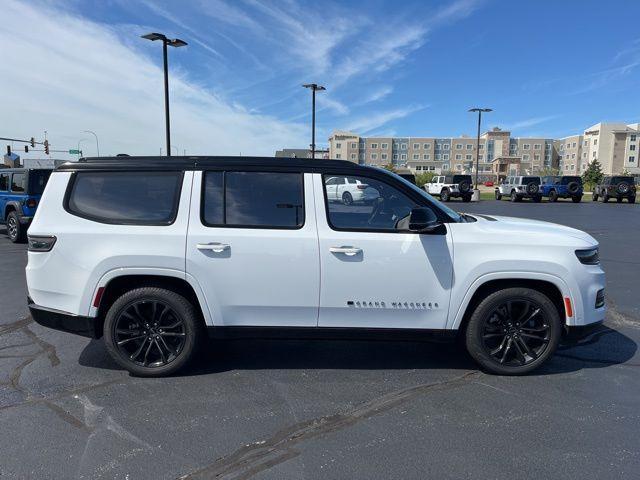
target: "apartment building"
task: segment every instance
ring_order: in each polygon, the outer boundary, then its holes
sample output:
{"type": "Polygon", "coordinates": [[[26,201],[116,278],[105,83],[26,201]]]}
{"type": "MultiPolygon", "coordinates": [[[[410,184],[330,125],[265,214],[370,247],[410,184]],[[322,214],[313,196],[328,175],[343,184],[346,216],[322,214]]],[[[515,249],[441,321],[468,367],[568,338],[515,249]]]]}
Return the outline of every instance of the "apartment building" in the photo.
{"type": "MultiPolygon", "coordinates": [[[[349,160],[360,164],[381,166],[389,164],[408,168],[415,173],[429,172],[440,173],[446,172],[475,173],[477,138],[467,136],[441,138],[431,137],[362,137],[352,132],[336,131],[329,139],[329,158],[349,160]]],[[[478,156],[479,172],[488,176],[505,175],[530,174],[557,166],[554,158],[553,139],[535,138],[511,138],[510,132],[495,128],[481,135],[478,156]]]]}

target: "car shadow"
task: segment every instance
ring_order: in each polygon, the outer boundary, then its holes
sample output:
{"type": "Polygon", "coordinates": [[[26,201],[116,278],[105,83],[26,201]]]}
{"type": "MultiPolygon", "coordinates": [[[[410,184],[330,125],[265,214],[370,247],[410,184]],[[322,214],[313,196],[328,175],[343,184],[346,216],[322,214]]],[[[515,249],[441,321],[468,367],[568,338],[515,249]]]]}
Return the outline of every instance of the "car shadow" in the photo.
{"type": "MultiPolygon", "coordinates": [[[[227,339],[223,340],[210,340],[198,359],[177,376],[196,376],[238,370],[286,369],[405,370],[409,369],[474,370],[478,368],[460,344],[454,342],[446,343],[419,341],[280,339],[227,339]]],[[[603,368],[626,362],[634,356],[637,349],[637,343],[619,331],[605,326],[578,343],[561,345],[553,358],[533,374],[540,375],[553,375],[593,368],[603,368]]],[[[111,370],[124,370],[110,358],[102,340],[92,340],[81,353],[79,360],[81,366],[111,370]]]]}

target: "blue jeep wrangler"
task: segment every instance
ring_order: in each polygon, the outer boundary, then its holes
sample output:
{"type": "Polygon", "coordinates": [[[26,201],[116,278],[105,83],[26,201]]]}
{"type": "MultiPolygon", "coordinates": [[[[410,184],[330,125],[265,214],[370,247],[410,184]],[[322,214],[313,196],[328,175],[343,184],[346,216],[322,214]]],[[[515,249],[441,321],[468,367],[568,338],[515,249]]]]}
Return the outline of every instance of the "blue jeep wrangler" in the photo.
{"type": "Polygon", "coordinates": [[[24,242],[26,238],[26,233],[34,214],[52,170],[47,169],[0,168],[0,223],[5,223],[8,237],[13,243],[24,242]]]}
{"type": "Polygon", "coordinates": [[[544,197],[548,197],[548,202],[556,202],[558,198],[570,198],[574,203],[578,203],[581,201],[583,194],[583,187],[582,178],[579,176],[547,176],[542,177],[541,192],[544,197]]]}

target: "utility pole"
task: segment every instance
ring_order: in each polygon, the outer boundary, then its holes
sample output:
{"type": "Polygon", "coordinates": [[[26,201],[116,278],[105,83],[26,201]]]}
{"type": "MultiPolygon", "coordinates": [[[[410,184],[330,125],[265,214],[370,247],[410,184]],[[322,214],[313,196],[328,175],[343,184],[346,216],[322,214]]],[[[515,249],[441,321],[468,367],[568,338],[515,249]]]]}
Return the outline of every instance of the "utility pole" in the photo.
{"type": "Polygon", "coordinates": [[[327,89],[324,87],[314,83],[310,84],[304,84],[303,87],[307,88],[312,90],[312,131],[311,152],[311,158],[315,159],[316,144],[315,141],[315,129],[316,91],[324,91],[327,89]]]}

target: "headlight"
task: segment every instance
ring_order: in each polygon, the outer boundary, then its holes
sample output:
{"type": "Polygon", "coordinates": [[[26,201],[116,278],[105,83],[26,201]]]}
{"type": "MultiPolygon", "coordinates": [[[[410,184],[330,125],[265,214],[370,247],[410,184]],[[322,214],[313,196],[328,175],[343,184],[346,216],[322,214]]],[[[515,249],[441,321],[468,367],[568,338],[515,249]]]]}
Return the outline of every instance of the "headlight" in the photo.
{"type": "Polygon", "coordinates": [[[575,253],[580,262],[587,265],[599,265],[599,247],[593,247],[595,248],[580,250],[576,250],[575,253]]]}

